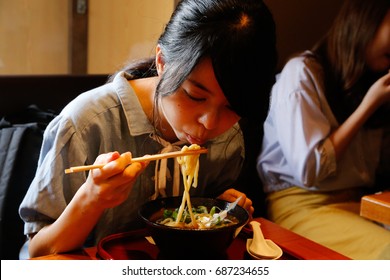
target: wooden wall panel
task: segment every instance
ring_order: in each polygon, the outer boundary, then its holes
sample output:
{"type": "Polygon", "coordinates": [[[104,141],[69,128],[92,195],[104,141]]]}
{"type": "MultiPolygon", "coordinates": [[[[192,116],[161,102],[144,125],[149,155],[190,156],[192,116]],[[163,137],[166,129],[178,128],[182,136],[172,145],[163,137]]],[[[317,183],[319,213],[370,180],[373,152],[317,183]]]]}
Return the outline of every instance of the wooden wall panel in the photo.
{"type": "Polygon", "coordinates": [[[174,6],[174,1],[170,0],[114,0],[110,1],[102,0],[92,0],[89,5],[89,19],[88,72],[94,74],[113,72],[120,68],[128,60],[141,57],[150,56],[154,51],[156,42],[171,14],[174,6]]]}
{"type": "MultiPolygon", "coordinates": [[[[79,30],[70,21],[72,16],[71,5],[76,0],[0,0],[0,75],[57,74],[83,73],[87,71],[91,74],[110,73],[114,71],[128,59],[150,55],[153,51],[156,40],[173,10],[174,0],[110,0],[95,0],[89,1],[88,12],[88,33],[88,45],[85,49],[89,52],[87,56],[88,62],[84,61],[83,56],[79,51],[84,49],[79,45],[76,51],[71,49],[82,41],[69,41],[77,38],[80,33],[71,35],[70,30],[79,30]],[[77,61],[81,62],[78,66],[77,61]]],[[[81,24],[86,23],[81,20],[81,24]]]]}
{"type": "Polygon", "coordinates": [[[70,7],[69,8],[69,50],[68,54],[69,62],[69,73],[74,74],[87,74],[88,41],[88,26],[89,0],[70,0],[69,3],[70,7]]]}
{"type": "Polygon", "coordinates": [[[68,72],[68,62],[66,54],[68,50],[68,0],[36,0],[32,1],[28,0],[0,0],[0,74],[40,74],[53,73],[62,74],[68,72]]]}
{"type": "MultiPolygon", "coordinates": [[[[0,75],[9,74],[67,74],[75,71],[71,70],[74,66],[69,57],[70,50],[69,33],[70,1],[76,0],[0,0],[0,75]]],[[[96,74],[110,73],[118,69],[126,60],[153,54],[156,41],[178,0],[89,0],[88,43],[87,49],[88,53],[86,65],[88,73],[96,74]]],[[[291,54],[308,48],[326,32],[341,4],[340,0],[296,0],[292,1],[280,0],[265,0],[273,13],[277,24],[278,46],[280,57],[280,68],[291,54]]]]}

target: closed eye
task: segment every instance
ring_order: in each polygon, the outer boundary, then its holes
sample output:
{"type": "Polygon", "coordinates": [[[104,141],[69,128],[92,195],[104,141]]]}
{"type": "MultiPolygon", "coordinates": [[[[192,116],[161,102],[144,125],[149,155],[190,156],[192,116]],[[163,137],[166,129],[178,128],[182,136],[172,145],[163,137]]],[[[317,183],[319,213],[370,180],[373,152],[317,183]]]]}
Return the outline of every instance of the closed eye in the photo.
{"type": "Polygon", "coordinates": [[[184,89],[183,88],[184,93],[192,100],[199,102],[205,101],[207,99],[203,97],[199,97],[195,95],[190,93],[184,89]]]}

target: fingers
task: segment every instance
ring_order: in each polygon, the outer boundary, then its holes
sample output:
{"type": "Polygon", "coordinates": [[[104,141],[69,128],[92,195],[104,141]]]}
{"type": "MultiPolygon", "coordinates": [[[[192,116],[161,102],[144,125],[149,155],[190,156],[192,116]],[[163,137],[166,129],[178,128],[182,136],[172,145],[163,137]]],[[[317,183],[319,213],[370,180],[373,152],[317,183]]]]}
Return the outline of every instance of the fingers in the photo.
{"type": "Polygon", "coordinates": [[[134,182],[141,172],[145,169],[148,164],[147,162],[141,162],[131,163],[131,159],[132,157],[130,152],[127,152],[120,155],[118,152],[109,153],[100,155],[94,163],[102,163],[106,165],[100,169],[90,170],[91,174],[94,184],[99,185],[103,187],[107,187],[118,188],[122,185],[126,185],[132,182],[134,182]]]}
{"type": "Polygon", "coordinates": [[[132,156],[130,152],[127,152],[120,155],[118,152],[116,152],[99,155],[94,164],[105,164],[104,168],[99,169],[91,170],[91,173],[94,178],[95,182],[99,182],[105,180],[118,174],[123,173],[127,166],[130,165],[132,156]]]}
{"type": "Polygon", "coordinates": [[[99,201],[100,206],[107,208],[115,207],[126,200],[137,178],[148,165],[146,162],[138,163],[131,163],[132,156],[130,152],[119,154],[117,151],[112,153],[102,154],[96,159],[95,163],[105,164],[103,168],[91,170],[87,180],[87,184],[86,185],[90,193],[90,197],[95,197],[94,201],[99,201]]]}
{"type": "Polygon", "coordinates": [[[111,184],[112,185],[121,185],[130,183],[134,183],[138,177],[146,167],[148,163],[144,163],[136,162],[125,167],[122,172],[116,174],[107,179],[107,183],[111,184]]]}
{"type": "Polygon", "coordinates": [[[390,85],[390,69],[389,72],[384,75],[384,76],[379,79],[382,80],[383,80],[383,84],[386,86],[390,85]]]}
{"type": "Polygon", "coordinates": [[[237,190],[232,188],[227,190],[217,198],[231,202],[235,201],[237,198],[241,196],[241,198],[238,204],[240,206],[247,210],[251,217],[254,212],[254,208],[252,204],[252,200],[247,197],[246,194],[237,190]]]}
{"type": "Polygon", "coordinates": [[[245,196],[245,198],[243,202],[240,206],[247,210],[251,217],[254,212],[254,208],[252,204],[253,204],[251,199],[250,199],[245,196]]]}
{"type": "Polygon", "coordinates": [[[385,83],[386,86],[389,86],[390,84],[390,69],[386,76],[385,83]]]}
{"type": "Polygon", "coordinates": [[[242,198],[239,203],[240,207],[242,205],[244,200],[245,200],[246,196],[245,194],[232,188],[225,191],[225,192],[221,194],[218,198],[228,201],[233,201],[237,199],[238,197],[242,196],[242,198]]]}
{"type": "Polygon", "coordinates": [[[115,151],[116,152],[111,152],[99,155],[96,159],[94,164],[105,164],[111,161],[115,160],[120,157],[120,155],[119,153],[115,151]]]}

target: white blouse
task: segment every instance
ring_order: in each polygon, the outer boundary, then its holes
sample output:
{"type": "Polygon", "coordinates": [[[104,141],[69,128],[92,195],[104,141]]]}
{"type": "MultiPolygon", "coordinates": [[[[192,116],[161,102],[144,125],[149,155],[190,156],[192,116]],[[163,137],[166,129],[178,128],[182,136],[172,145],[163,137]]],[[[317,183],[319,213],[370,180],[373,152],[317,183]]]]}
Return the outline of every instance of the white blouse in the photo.
{"type": "Polygon", "coordinates": [[[290,60],[279,75],[271,93],[270,111],[264,124],[264,134],[262,150],[258,158],[257,168],[266,192],[281,190],[293,186],[297,186],[312,190],[327,191],[367,186],[373,186],[375,178],[375,172],[379,162],[382,129],[361,129],[350,145],[341,159],[337,163],[332,143],[328,137],[339,125],[324,95],[323,72],[321,65],[312,58],[309,58],[303,54],[290,60]]]}

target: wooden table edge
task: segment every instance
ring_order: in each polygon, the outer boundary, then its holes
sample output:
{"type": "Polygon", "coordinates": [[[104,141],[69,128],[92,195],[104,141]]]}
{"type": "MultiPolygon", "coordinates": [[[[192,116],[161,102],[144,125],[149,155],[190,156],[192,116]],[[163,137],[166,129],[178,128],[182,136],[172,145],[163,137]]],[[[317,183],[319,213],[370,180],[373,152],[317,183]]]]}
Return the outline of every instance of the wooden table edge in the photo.
{"type": "MultiPolygon", "coordinates": [[[[262,217],[253,219],[261,223],[265,238],[271,239],[282,248],[283,251],[296,258],[302,260],[348,260],[349,258],[339,253],[319,244],[280,226],[262,217]]],[[[82,250],[72,252],[48,255],[34,258],[30,260],[99,260],[97,253],[97,247],[90,247],[82,250]]]]}

